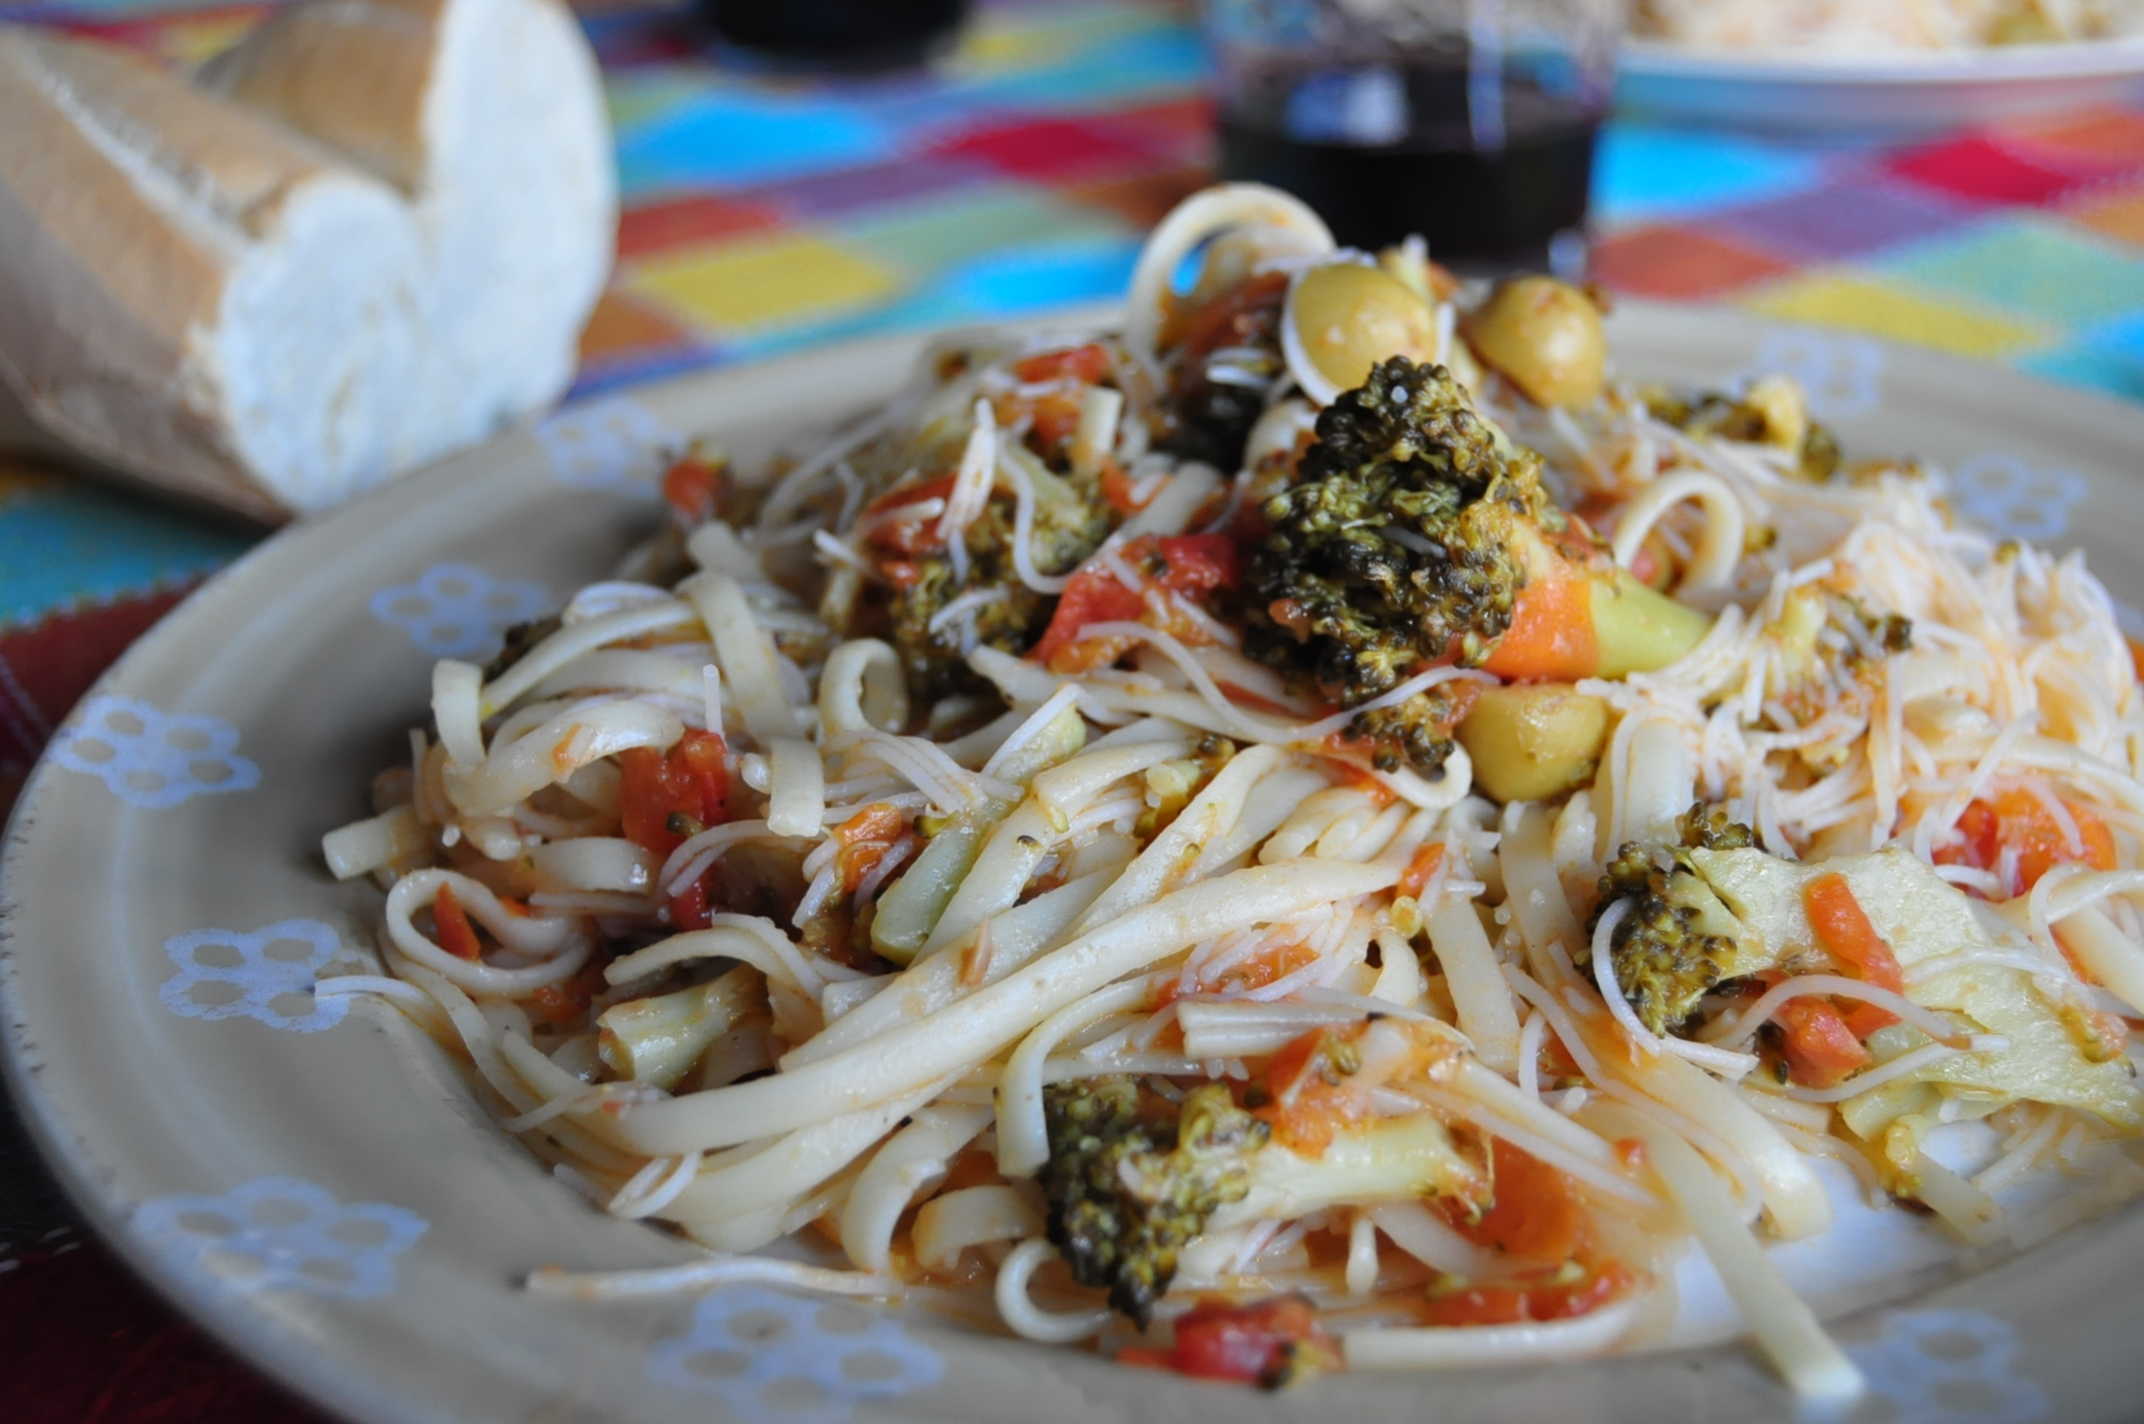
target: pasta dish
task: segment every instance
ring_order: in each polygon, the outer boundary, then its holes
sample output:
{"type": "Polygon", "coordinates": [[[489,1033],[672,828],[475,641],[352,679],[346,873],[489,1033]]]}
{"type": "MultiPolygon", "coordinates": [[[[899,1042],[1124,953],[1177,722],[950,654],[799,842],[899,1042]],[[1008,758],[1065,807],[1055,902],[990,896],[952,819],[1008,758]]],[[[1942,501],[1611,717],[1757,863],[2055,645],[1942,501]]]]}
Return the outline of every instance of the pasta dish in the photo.
{"type": "Polygon", "coordinates": [[[1872,3],[1868,0],[1634,0],[1629,16],[1632,35],[1706,49],[1746,51],[1810,51],[1843,54],[1906,50],[1954,50],[2009,45],[2104,40],[2144,34],[2144,7],[2135,0],[1908,0],[1904,3],[1872,3]]]}
{"type": "Polygon", "coordinates": [[[792,454],[746,467],[703,441],[668,466],[666,530],[483,666],[437,662],[428,725],[372,787],[376,813],[325,836],[332,872],[383,884],[382,973],[325,980],[319,992],[378,994],[463,1060],[502,1125],[608,1213],[670,1224],[708,1255],[665,1271],[535,1272],[531,1287],[590,1300],[748,1279],[939,1306],[988,1327],[1194,1374],[1278,1384],[1327,1368],[1404,1369],[1579,1357],[1661,1338],[1681,1256],[1701,1249],[1784,1378],[1809,1395],[1850,1395],[1858,1377],[1763,1248],[1827,1231],[1826,1161],[1976,1243],[2003,1237],[2007,1194],[2076,1167],[2144,1126],[2131,1033],[2144,1013],[2144,706],[2111,599],[2083,563],[1959,525],[1938,470],[1846,452],[1786,378],[1715,391],[1652,388],[1613,370],[1598,295],[1542,276],[1463,285],[1410,243],[1376,254],[1338,249],[1318,216],[1275,190],[1236,184],[1191,196],[1149,238],[1118,329],[970,331],[935,343],[901,393],[792,454]]]}

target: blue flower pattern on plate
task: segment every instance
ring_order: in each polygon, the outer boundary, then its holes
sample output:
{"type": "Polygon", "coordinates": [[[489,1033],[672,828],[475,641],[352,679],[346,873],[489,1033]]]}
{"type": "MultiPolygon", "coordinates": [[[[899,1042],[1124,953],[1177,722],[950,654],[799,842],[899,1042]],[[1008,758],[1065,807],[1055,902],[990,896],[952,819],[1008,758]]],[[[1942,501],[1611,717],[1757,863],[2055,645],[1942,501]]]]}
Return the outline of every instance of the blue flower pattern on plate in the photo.
{"type": "Polygon", "coordinates": [[[405,1208],[381,1203],[343,1203],[319,1185],[296,1178],[262,1177],[219,1195],[176,1195],[151,1199],[138,1209],[135,1223],[140,1235],[190,1268],[211,1276],[221,1287],[243,1294],[282,1290],[353,1300],[380,1298],[394,1289],[397,1259],[425,1234],[429,1224],[405,1208]]]}
{"type": "Polygon", "coordinates": [[[260,784],[259,765],[238,753],[239,733],[230,723],[214,717],[167,714],[144,701],[128,697],[99,696],[88,699],[74,721],[53,740],[48,754],[57,765],[99,778],[118,799],[140,809],[166,809],[196,796],[245,792],[260,784]]]}
{"type": "Polygon", "coordinates": [[[272,1028],[298,1032],[319,1032],[340,1022],[348,1009],[346,998],[315,999],[312,989],[319,972],[341,948],[341,939],[331,927],[316,920],[288,919],[249,933],[215,928],[204,929],[167,939],[163,950],[180,971],[161,985],[158,998],[174,1014],[213,1021],[246,1016],[272,1028]]]}

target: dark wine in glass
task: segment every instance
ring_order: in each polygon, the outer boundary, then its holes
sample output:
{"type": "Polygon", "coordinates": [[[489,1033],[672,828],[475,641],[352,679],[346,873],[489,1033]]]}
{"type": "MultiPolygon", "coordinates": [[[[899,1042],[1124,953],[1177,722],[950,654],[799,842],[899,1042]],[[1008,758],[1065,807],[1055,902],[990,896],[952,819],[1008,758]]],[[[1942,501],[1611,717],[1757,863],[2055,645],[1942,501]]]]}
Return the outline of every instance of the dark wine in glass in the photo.
{"type": "Polygon", "coordinates": [[[1494,4],[1440,6],[1426,0],[1401,9],[1413,27],[1400,36],[1374,31],[1378,10],[1358,5],[1298,5],[1289,10],[1297,29],[1283,36],[1259,33],[1238,8],[1216,6],[1215,40],[1220,59],[1219,164],[1223,178],[1266,182],[1298,195],[1324,216],[1342,243],[1370,249],[1419,233],[1441,263],[1475,270],[1581,267],[1596,136],[1608,96],[1607,48],[1586,22],[1601,8],[1587,0],[1549,0],[1527,7],[1528,26],[1508,31],[1479,23],[1494,4]],[[1440,7],[1455,11],[1451,26],[1437,25],[1440,7]],[[1569,12],[1567,26],[1549,25],[1560,8],[1569,12]],[[1305,26],[1304,12],[1326,23],[1305,26]]]}

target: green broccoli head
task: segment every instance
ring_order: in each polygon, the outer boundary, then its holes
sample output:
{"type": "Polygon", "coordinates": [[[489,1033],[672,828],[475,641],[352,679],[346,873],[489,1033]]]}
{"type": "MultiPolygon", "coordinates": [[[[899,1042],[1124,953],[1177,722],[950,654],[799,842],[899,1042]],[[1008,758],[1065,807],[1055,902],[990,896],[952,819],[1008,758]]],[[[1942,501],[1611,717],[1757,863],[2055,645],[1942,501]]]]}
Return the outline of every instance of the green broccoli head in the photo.
{"type": "Polygon", "coordinates": [[[1654,417],[1694,435],[1715,437],[1738,442],[1775,445],[1796,455],[1795,475],[1812,483],[1824,483],[1838,474],[1843,452],[1833,431],[1807,416],[1805,400],[1797,388],[1777,377],[1755,383],[1742,397],[1712,391],[1686,397],[1656,388],[1644,392],[1645,405],[1654,417]]]}
{"type": "Polygon", "coordinates": [[[1735,850],[1756,847],[1757,839],[1754,829],[1745,823],[1734,821],[1719,807],[1709,806],[1701,800],[1694,803],[1677,822],[1682,844],[1686,848],[1712,850],[1735,850]]]}
{"type": "MultiPolygon", "coordinates": [[[[1779,616],[1765,627],[1765,634],[1776,653],[1767,682],[1768,695],[1787,701],[1827,681],[1823,642],[1828,632],[1843,636],[1849,646],[1842,660],[1845,670],[1858,679],[1876,675],[1885,657],[1910,650],[1913,644],[1913,620],[1901,614],[1876,612],[1856,598],[1812,583],[1798,586],[1787,597],[1779,616]]],[[[1835,765],[1845,751],[1835,739],[1800,748],[1798,755],[1813,764],[1835,765]]]]}
{"type": "MultiPolygon", "coordinates": [[[[860,605],[857,625],[849,633],[882,632],[900,654],[913,697],[921,703],[971,688],[975,681],[965,662],[965,633],[972,627],[974,643],[1013,653],[1025,652],[1047,628],[1056,600],[1030,588],[1018,577],[1013,550],[1015,519],[1010,497],[994,495],[964,532],[965,568],[957,572],[947,550],[940,546],[909,558],[903,579],[889,589],[883,603],[873,599],[860,605]],[[977,591],[994,591],[1000,596],[969,613],[965,626],[933,622],[953,600],[977,591]]],[[[1052,481],[1053,494],[1061,485],[1063,497],[1038,501],[1029,546],[1038,570],[1053,575],[1069,572],[1098,547],[1110,530],[1108,514],[1098,492],[1070,482],[1052,481]]]]}
{"type": "Polygon", "coordinates": [[[1217,1209],[1243,1199],[1250,1187],[1250,1159],[1269,1139],[1267,1124],[1235,1106],[1226,1086],[1211,1083],[1186,1094],[1172,1119],[1149,1107],[1131,1077],[1113,1076],[1049,1086],[1043,1101],[1051,1156],[1038,1175],[1048,1204],[1048,1232],[1081,1284],[1108,1288],[1110,1304],[1144,1326],[1174,1277],[1179,1250],[1202,1232],[1217,1209]]]}
{"type": "MultiPolygon", "coordinates": [[[[1447,369],[1393,356],[1322,412],[1294,483],[1262,506],[1269,530],[1248,563],[1247,649],[1257,658],[1292,675],[1344,708],[1387,692],[1420,666],[1449,657],[1470,665],[1482,661],[1507,627],[1543,530],[1561,529],[1563,520],[1542,489],[1538,456],[1512,445],[1475,408],[1447,369]]],[[[1449,732],[1437,729],[1438,708],[1402,706],[1360,728],[1418,769],[1432,772],[1450,750],[1449,732]]]]}
{"type": "MultiPolygon", "coordinates": [[[[1758,960],[1761,951],[1694,863],[1690,850],[1738,850],[1755,846],[1753,830],[1700,803],[1682,818],[1680,843],[1625,843],[1606,866],[1590,928],[1618,902],[1630,907],[1613,932],[1609,950],[1617,984],[1642,1023],[1655,1034],[1672,1034],[1687,1022],[1704,996],[1721,983],[1768,966],[1758,960]]],[[[1590,964],[1590,947],[1581,961],[1590,964]]]]}
{"type": "Polygon", "coordinates": [[[1368,745],[1372,763],[1383,772],[1405,767],[1430,775],[1449,757],[1455,741],[1454,729],[1472,707],[1475,683],[1446,682],[1394,704],[1360,712],[1348,723],[1347,738],[1368,745]]]}

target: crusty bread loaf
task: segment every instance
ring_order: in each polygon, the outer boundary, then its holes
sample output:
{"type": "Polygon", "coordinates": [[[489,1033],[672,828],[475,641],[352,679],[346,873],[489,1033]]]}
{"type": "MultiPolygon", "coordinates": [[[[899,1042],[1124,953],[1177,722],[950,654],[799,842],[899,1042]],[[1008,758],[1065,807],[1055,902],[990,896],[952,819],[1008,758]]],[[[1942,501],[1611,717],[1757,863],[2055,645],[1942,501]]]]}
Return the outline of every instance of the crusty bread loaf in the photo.
{"type": "Polygon", "coordinates": [[[558,0],[311,0],[285,9],[192,84],[110,49],[0,26],[0,443],[56,446],[151,483],[260,516],[320,508],[375,480],[480,438],[502,421],[556,397],[571,375],[574,340],[607,272],[615,212],[600,88],[584,41],[558,0]]]}
{"type": "Polygon", "coordinates": [[[259,516],[323,501],[384,464],[394,388],[380,366],[408,358],[419,342],[420,244],[414,218],[392,189],[279,127],[264,123],[114,50],[16,30],[0,33],[0,371],[21,409],[48,434],[102,462],[259,516]]]}
{"type": "MultiPolygon", "coordinates": [[[[574,19],[553,0],[308,0],[279,12],[203,71],[202,84],[300,129],[403,191],[414,205],[433,276],[429,380],[409,394],[431,396],[433,408],[416,412],[416,426],[456,446],[480,438],[502,420],[555,398],[573,374],[576,336],[608,274],[616,216],[610,146],[598,71],[574,19]]],[[[433,451],[411,449],[403,458],[420,460],[433,451]]]]}

